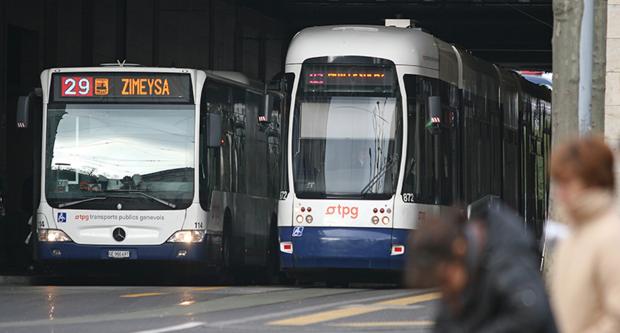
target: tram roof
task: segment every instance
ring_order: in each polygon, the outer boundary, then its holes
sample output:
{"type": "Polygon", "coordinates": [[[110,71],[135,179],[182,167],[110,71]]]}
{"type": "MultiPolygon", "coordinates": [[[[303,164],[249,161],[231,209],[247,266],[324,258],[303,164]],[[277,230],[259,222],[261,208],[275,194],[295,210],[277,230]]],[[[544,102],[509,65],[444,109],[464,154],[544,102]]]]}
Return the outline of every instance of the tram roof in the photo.
{"type": "Polygon", "coordinates": [[[291,42],[286,59],[287,65],[304,63],[305,59],[328,56],[364,56],[381,58],[391,60],[397,65],[418,66],[438,70],[439,66],[438,50],[433,36],[417,28],[406,28],[364,25],[334,25],[332,26],[322,26],[307,28],[302,30],[296,34],[291,42]]]}

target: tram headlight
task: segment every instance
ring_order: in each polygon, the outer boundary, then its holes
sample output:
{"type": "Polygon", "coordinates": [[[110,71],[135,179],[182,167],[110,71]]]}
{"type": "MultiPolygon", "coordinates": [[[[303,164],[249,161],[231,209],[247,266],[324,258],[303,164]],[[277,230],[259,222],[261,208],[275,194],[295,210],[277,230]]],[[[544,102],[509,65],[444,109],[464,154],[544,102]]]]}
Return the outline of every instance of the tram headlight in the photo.
{"type": "Polygon", "coordinates": [[[182,230],[174,233],[168,240],[168,242],[189,243],[195,243],[202,242],[204,238],[205,234],[205,230],[182,230]]]}
{"type": "Polygon", "coordinates": [[[38,240],[41,242],[65,242],[72,241],[63,231],[55,229],[39,229],[38,232],[38,240]]]}
{"type": "Polygon", "coordinates": [[[297,215],[296,218],[297,223],[302,223],[304,219],[302,215],[297,215]]]}
{"type": "Polygon", "coordinates": [[[307,215],[305,219],[307,223],[311,224],[313,221],[313,216],[311,215],[307,215]]]}

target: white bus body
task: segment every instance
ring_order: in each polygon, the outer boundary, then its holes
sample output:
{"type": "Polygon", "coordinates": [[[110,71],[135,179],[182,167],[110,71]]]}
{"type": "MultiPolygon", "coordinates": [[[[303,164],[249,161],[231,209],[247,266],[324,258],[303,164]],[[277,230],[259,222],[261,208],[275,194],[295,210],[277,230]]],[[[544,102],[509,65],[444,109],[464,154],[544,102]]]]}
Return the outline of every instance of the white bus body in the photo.
{"type": "MultiPolygon", "coordinates": [[[[80,261],[118,260],[200,262],[210,265],[265,265],[269,257],[270,240],[274,238],[276,211],[277,185],[279,146],[279,103],[266,113],[264,87],[252,84],[238,74],[208,72],[190,69],[108,66],[83,68],[61,68],[45,70],[41,76],[43,96],[40,201],[36,213],[36,259],[46,263],[74,263],[80,261]]],[[[280,96],[272,93],[271,99],[279,100],[280,96]]]]}

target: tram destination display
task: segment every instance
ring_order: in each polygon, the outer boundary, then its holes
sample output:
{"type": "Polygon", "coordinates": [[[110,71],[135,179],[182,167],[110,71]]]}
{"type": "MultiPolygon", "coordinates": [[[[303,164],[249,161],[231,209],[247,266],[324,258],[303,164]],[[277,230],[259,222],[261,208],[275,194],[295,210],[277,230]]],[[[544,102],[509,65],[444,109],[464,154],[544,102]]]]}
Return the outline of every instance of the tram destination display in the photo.
{"type": "Polygon", "coordinates": [[[151,103],[191,103],[193,99],[191,80],[190,75],[173,73],[113,73],[91,72],[82,72],[80,73],[57,73],[53,75],[50,101],[62,103],[151,103]]]}
{"type": "Polygon", "coordinates": [[[392,91],[396,85],[394,79],[393,69],[389,67],[377,66],[340,66],[328,65],[324,66],[320,65],[305,65],[303,74],[304,82],[304,90],[308,92],[333,92],[345,90],[351,92],[380,92],[387,93],[392,91]]]}

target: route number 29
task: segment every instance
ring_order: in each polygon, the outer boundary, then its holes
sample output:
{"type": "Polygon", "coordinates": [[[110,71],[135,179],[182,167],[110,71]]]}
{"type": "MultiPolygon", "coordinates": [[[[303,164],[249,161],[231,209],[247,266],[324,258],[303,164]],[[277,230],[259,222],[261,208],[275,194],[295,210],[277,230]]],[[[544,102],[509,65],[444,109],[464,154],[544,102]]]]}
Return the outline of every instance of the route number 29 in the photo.
{"type": "Polygon", "coordinates": [[[93,77],[61,77],[61,96],[66,97],[86,97],[93,96],[93,88],[92,90],[93,82],[93,77]]]}

